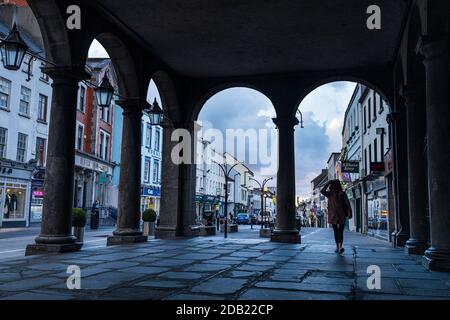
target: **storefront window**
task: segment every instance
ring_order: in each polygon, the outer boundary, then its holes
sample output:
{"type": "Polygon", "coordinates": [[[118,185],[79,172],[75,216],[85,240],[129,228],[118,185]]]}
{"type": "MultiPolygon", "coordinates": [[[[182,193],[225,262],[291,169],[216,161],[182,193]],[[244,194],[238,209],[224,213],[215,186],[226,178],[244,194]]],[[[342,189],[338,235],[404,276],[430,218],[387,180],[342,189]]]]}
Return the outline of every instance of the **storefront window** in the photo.
{"type": "Polygon", "coordinates": [[[20,220],[25,219],[25,213],[26,191],[26,186],[11,184],[6,184],[6,188],[3,187],[1,196],[3,200],[2,206],[3,214],[3,220],[9,220],[7,219],[16,220],[20,220]]]}

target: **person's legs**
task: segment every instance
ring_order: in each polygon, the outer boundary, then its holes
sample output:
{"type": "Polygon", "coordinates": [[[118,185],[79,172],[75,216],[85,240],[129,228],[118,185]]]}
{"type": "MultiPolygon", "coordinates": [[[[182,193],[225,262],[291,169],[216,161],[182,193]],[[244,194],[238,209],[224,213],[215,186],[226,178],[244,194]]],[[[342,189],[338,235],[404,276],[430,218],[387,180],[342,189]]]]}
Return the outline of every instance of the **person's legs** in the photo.
{"type": "Polygon", "coordinates": [[[339,240],[339,253],[343,253],[344,252],[343,243],[343,237],[344,229],[345,225],[343,224],[338,224],[339,234],[338,236],[339,240]]]}
{"type": "Polygon", "coordinates": [[[339,245],[339,229],[338,224],[332,224],[333,229],[334,233],[334,236],[336,244],[336,248],[335,252],[338,252],[340,248],[339,245]]]}

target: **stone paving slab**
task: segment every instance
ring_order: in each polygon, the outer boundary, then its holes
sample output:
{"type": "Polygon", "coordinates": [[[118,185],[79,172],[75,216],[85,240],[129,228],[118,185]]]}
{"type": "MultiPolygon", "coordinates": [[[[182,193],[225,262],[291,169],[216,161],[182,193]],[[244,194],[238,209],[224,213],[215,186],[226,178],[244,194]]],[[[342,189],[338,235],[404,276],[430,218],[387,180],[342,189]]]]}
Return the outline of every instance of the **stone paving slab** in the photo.
{"type": "Polygon", "coordinates": [[[395,249],[385,242],[358,234],[346,232],[344,237],[346,252],[342,255],[335,254],[331,229],[303,229],[303,244],[274,243],[258,237],[258,230],[246,229],[244,225],[237,233],[231,234],[226,240],[220,235],[209,238],[199,238],[168,240],[152,239],[146,243],[91,249],[73,253],[27,257],[2,262],[0,268],[0,299],[34,300],[79,299],[144,299],[197,300],[217,299],[320,300],[362,299],[366,300],[387,299],[450,299],[450,273],[428,272],[420,263],[420,257],[407,256],[402,249],[395,249]],[[81,290],[68,290],[66,286],[68,265],[79,265],[81,269],[81,290]],[[381,269],[381,290],[371,290],[367,288],[367,266],[377,264],[381,269]]]}

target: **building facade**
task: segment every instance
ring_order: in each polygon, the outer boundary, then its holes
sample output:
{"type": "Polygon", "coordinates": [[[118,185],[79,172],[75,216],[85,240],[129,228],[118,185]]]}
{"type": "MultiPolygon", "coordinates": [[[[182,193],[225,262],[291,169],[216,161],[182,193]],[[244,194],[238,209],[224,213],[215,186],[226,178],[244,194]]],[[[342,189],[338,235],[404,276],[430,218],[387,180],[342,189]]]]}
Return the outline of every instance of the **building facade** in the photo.
{"type": "MultiPolygon", "coordinates": [[[[98,201],[99,205],[104,207],[110,205],[113,168],[112,157],[112,143],[114,111],[113,104],[108,108],[98,108],[94,93],[94,88],[84,83],[80,83],[78,93],[75,144],[75,150],[74,207],[87,209],[91,208],[94,202],[98,201]]],[[[96,83],[100,82],[105,72],[108,72],[111,82],[115,87],[115,78],[114,73],[110,59],[88,59],[87,64],[87,71],[92,74],[91,82],[96,83]]]]}
{"type": "MultiPolygon", "coordinates": [[[[25,227],[34,222],[40,222],[42,211],[42,202],[44,194],[41,171],[45,169],[51,96],[52,94],[51,81],[48,76],[41,71],[42,63],[26,54],[21,70],[17,72],[4,69],[3,64],[0,64],[0,211],[0,227],[25,227]]],[[[23,38],[33,53],[43,52],[39,39],[34,36],[33,32],[29,33],[26,31],[34,28],[37,24],[28,7],[17,9],[16,20],[21,21],[29,21],[20,25],[24,28],[19,28],[23,38]]],[[[0,20],[0,37],[5,37],[10,30],[11,18],[6,9],[0,20]]]]}
{"type": "Polygon", "coordinates": [[[149,208],[154,210],[158,213],[160,208],[161,180],[162,150],[162,128],[159,126],[155,126],[151,125],[149,116],[144,112],[141,125],[142,129],[142,140],[141,153],[142,157],[141,166],[142,164],[141,173],[142,176],[141,181],[141,212],[149,208]]]}
{"type": "Polygon", "coordinates": [[[386,177],[389,173],[388,166],[385,161],[389,157],[390,143],[390,135],[387,117],[390,112],[389,107],[380,94],[366,86],[358,84],[349,103],[346,113],[344,125],[342,132],[343,136],[342,161],[358,163],[358,172],[341,172],[341,176],[354,213],[354,218],[350,223],[350,229],[356,231],[370,234],[389,241],[389,230],[392,223],[394,211],[392,204],[392,191],[386,177]]]}

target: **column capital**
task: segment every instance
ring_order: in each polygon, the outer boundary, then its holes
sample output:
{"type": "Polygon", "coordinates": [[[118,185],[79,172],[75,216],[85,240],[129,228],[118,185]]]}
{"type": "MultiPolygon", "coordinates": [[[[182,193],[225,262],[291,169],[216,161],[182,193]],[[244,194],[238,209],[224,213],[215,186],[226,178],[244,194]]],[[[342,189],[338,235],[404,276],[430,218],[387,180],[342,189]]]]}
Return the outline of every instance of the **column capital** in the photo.
{"type": "Polygon", "coordinates": [[[272,120],[278,128],[292,128],[297,125],[299,124],[299,120],[295,117],[278,117],[276,118],[272,118],[272,120]]]}
{"type": "Polygon", "coordinates": [[[83,67],[76,65],[70,65],[68,66],[46,66],[41,68],[42,72],[46,74],[52,78],[53,82],[65,82],[63,81],[77,82],[89,79],[93,76],[88,72],[86,71],[84,65],[83,67]]]}
{"type": "Polygon", "coordinates": [[[144,103],[143,99],[137,98],[121,98],[117,100],[116,99],[116,104],[120,106],[124,111],[124,114],[140,112],[142,113],[143,109],[144,103]]]}

